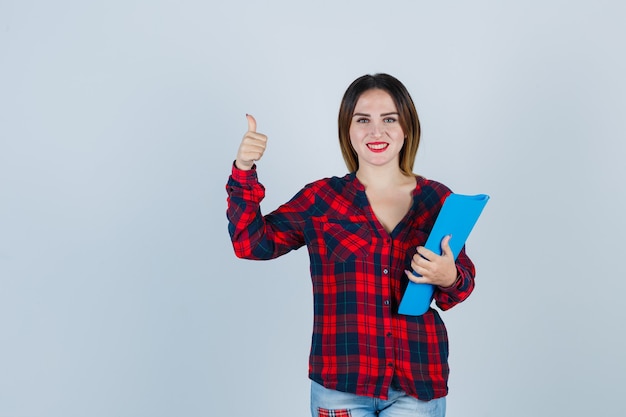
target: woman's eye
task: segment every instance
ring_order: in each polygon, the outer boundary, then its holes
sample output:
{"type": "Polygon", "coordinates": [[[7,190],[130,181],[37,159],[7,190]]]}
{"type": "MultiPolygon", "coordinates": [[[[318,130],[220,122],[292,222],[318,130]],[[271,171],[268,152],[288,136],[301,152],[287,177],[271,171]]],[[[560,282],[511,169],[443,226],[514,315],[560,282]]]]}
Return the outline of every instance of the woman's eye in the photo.
{"type": "Polygon", "coordinates": [[[368,123],[369,121],[368,119],[364,118],[359,118],[358,120],[357,118],[357,123],[368,123]]]}
{"type": "Polygon", "coordinates": [[[395,118],[387,117],[389,118],[385,118],[384,121],[386,123],[393,123],[397,121],[395,118]]]}

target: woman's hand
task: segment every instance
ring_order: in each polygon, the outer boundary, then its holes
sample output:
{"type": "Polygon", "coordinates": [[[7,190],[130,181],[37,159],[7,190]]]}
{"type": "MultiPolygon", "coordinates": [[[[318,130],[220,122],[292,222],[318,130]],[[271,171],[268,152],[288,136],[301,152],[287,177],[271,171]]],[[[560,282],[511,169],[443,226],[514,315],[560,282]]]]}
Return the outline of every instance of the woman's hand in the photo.
{"type": "Polygon", "coordinates": [[[421,277],[417,276],[410,271],[405,271],[408,278],[415,283],[425,283],[435,285],[442,287],[449,287],[455,284],[457,277],[457,271],[453,254],[449,244],[451,237],[449,234],[443,238],[441,243],[442,255],[438,255],[422,246],[418,247],[416,255],[412,258],[411,267],[416,273],[421,275],[421,277]]]}
{"type": "Polygon", "coordinates": [[[260,160],[266,148],[267,140],[267,136],[256,132],[256,121],[254,117],[250,115],[246,115],[248,122],[248,130],[244,136],[240,145],[235,162],[238,169],[245,170],[250,170],[256,161],[260,160]]]}

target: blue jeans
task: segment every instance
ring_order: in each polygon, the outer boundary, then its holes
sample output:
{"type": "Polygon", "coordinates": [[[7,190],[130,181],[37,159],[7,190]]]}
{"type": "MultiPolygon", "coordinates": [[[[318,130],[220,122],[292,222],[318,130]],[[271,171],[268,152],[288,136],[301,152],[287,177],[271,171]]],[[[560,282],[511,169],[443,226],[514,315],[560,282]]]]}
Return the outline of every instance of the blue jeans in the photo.
{"type": "Polygon", "coordinates": [[[311,416],[316,417],[372,417],[376,416],[385,417],[444,417],[446,410],[446,401],[445,397],[427,401],[421,401],[408,395],[404,392],[390,388],[388,394],[388,400],[367,397],[328,389],[315,382],[311,381],[311,416]]]}

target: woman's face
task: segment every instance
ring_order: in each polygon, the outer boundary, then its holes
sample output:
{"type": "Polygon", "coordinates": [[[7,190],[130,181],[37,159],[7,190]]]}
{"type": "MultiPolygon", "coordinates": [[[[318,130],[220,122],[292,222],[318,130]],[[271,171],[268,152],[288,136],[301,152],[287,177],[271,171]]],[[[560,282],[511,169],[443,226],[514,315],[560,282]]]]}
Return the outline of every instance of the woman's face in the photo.
{"type": "Polygon", "coordinates": [[[399,154],[404,144],[405,136],[399,121],[399,114],[391,95],[382,89],[373,89],[363,92],[356,103],[349,130],[351,144],[357,154],[360,168],[365,165],[380,166],[392,163],[399,167],[399,154]]]}

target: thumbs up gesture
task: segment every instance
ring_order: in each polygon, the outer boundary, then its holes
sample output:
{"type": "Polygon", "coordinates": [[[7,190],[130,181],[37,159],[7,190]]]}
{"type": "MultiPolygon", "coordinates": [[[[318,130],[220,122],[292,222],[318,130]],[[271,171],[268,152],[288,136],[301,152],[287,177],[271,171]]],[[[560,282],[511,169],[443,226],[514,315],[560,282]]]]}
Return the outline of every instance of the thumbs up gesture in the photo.
{"type": "Polygon", "coordinates": [[[251,169],[255,162],[261,158],[266,148],[267,140],[267,136],[256,132],[256,119],[251,115],[246,115],[248,122],[248,130],[243,138],[238,151],[235,163],[238,169],[247,170],[251,169]]]}

